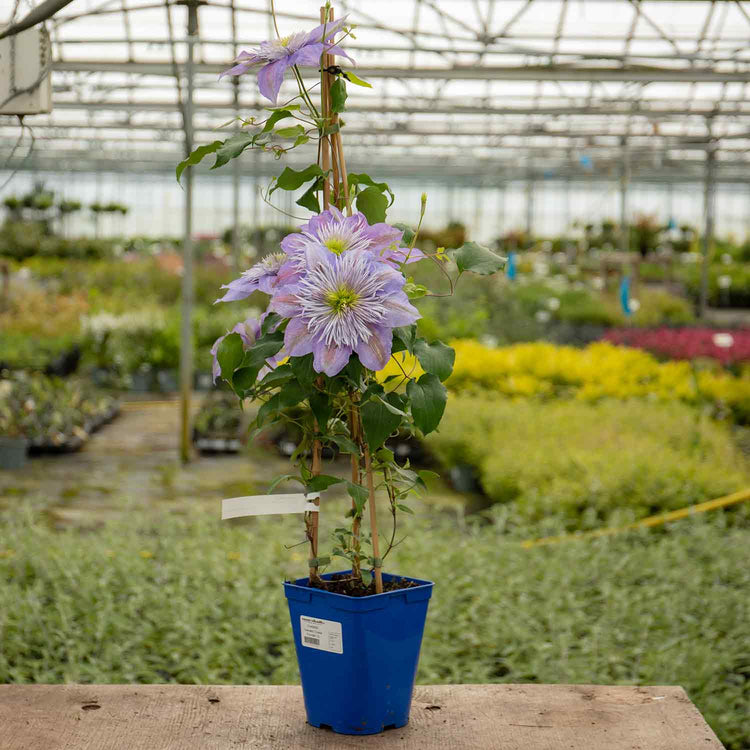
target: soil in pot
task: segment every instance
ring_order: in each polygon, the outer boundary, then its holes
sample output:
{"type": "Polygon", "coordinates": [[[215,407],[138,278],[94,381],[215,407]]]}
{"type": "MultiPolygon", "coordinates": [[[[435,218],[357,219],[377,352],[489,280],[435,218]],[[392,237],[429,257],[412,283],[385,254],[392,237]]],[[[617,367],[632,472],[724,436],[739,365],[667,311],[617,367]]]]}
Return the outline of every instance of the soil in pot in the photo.
{"type": "MultiPolygon", "coordinates": [[[[366,587],[361,579],[353,580],[348,574],[335,574],[329,579],[318,579],[308,583],[308,587],[320,589],[330,592],[355,597],[363,597],[377,594],[374,580],[366,587]]],[[[383,592],[412,588],[419,586],[417,582],[408,579],[398,578],[400,579],[384,580],[383,585],[383,592]]]]}

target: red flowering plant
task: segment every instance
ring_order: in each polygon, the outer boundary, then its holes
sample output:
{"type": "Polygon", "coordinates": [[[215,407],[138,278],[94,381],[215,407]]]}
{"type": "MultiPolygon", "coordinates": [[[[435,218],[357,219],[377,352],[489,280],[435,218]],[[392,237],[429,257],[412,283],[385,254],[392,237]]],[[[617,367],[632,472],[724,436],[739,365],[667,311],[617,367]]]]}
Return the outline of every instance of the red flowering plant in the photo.
{"type": "Polygon", "coordinates": [[[750,330],[743,329],[728,331],[723,331],[707,328],[679,328],[675,329],[663,327],[652,329],[613,329],[607,332],[604,337],[608,341],[646,350],[656,355],[673,359],[693,360],[700,358],[711,358],[726,366],[742,363],[750,360],[750,330]]]}
{"type": "MultiPolygon", "coordinates": [[[[503,267],[504,259],[471,241],[450,252],[423,253],[415,247],[427,203],[423,194],[417,228],[387,224],[387,212],[395,198],[388,184],[365,173],[347,173],[342,137],[348,84],[371,87],[352,72],[335,64],[335,55],[350,59],[341,46],[352,31],[345,18],[335,21],[329,4],[325,4],[319,28],[282,37],[264,43],[254,52],[243,52],[226,75],[241,75],[258,67],[259,90],[272,104],[265,119],[248,118],[231,138],[199,147],[177,167],[177,174],[214,154],[214,169],[254,148],[279,156],[314,143],[318,160],[299,171],[287,166],[270,184],[263,195],[269,203],[278,190],[302,193],[295,202],[313,215],[281,241],[279,248],[225,287],[221,302],[240,300],[259,290],[270,297],[262,319],[243,321],[214,344],[214,377],[223,379],[240,398],[260,402],[255,425],[260,430],[277,423],[292,422],[303,437],[293,458],[295,472],[278,479],[299,482],[308,494],[342,483],[351,497],[350,525],[335,529],[332,555],[344,557],[352,565],[349,582],[353,592],[382,592],[382,563],[394,545],[398,513],[411,512],[405,500],[412,493],[424,489],[426,474],[399,463],[384,443],[395,432],[424,436],[439,427],[448,396],[443,382],[452,373],[455,351],[441,342],[420,339],[415,324],[420,315],[412,301],[423,296],[451,296],[462,273],[494,274],[503,267]],[[447,283],[445,291],[436,293],[415,281],[409,270],[418,261],[434,263],[447,283]],[[322,473],[322,451],[328,447],[351,455],[351,480],[322,473]],[[377,489],[387,497],[393,527],[382,550],[377,529],[375,498],[377,489]],[[286,73],[296,81],[298,94],[281,105],[276,103],[286,73]],[[319,69],[320,104],[315,103],[303,67],[319,69]],[[377,374],[392,360],[400,373],[386,377],[377,374]],[[370,517],[369,537],[360,527],[367,508],[370,517]],[[417,360],[424,374],[415,376],[412,361],[417,360]]],[[[318,512],[305,513],[305,533],[310,545],[310,584],[325,587],[318,570],[331,561],[318,550],[318,512]]]]}

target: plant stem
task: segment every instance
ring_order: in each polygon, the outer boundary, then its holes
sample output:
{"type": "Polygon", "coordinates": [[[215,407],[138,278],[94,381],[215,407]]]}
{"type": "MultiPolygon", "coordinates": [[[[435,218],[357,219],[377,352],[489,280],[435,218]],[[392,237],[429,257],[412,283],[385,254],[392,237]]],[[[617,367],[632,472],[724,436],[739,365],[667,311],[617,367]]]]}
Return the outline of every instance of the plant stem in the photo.
{"type": "Polygon", "coordinates": [[[364,446],[365,466],[366,471],[369,496],[368,502],[369,508],[372,543],[373,555],[375,559],[374,573],[375,579],[376,593],[383,593],[382,568],[382,560],[379,554],[379,544],[377,526],[375,497],[373,472],[369,448],[366,443],[364,446]]]}

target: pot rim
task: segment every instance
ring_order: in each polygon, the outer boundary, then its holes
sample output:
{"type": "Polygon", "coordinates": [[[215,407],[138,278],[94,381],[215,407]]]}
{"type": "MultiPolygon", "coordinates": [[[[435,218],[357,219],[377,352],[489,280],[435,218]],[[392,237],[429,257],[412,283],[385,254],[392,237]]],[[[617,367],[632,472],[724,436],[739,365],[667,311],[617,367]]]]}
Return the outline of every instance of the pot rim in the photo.
{"type": "MultiPolygon", "coordinates": [[[[412,594],[406,598],[416,595],[420,598],[429,598],[434,585],[433,581],[384,572],[382,577],[387,580],[404,579],[415,582],[419,586],[403,589],[397,589],[360,597],[354,597],[329,591],[324,589],[312,588],[307,585],[308,577],[304,577],[293,580],[284,581],[283,586],[287,589],[306,592],[310,594],[322,595],[333,598],[333,601],[346,602],[377,602],[394,595],[405,594],[412,594]],[[429,595],[424,597],[425,592],[429,595]]],[[[351,573],[351,570],[333,571],[320,576],[324,579],[330,579],[333,575],[351,573]]]]}

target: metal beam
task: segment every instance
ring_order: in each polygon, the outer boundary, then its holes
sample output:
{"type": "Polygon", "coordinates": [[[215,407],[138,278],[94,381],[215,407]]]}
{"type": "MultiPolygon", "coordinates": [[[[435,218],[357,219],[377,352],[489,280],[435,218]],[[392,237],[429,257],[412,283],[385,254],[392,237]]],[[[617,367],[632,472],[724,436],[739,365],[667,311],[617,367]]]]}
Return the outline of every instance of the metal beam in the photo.
{"type": "MultiPolygon", "coordinates": [[[[552,66],[528,66],[484,67],[468,66],[441,68],[357,67],[357,74],[366,79],[382,78],[432,80],[484,80],[555,81],[636,81],[648,83],[657,82],[750,82],[750,71],[724,71],[698,67],[673,69],[649,66],[626,66],[615,68],[552,66]]],[[[114,72],[144,75],[173,76],[172,62],[130,62],[58,60],[53,62],[51,70],[65,72],[114,72]]],[[[226,64],[196,63],[194,72],[219,75],[226,68],[226,64]]]]}
{"type": "MultiPolygon", "coordinates": [[[[516,116],[537,115],[541,117],[571,116],[642,117],[650,119],[661,119],[667,117],[709,116],[750,117],[750,108],[745,101],[727,102],[737,106],[723,108],[717,111],[711,106],[704,109],[689,110],[684,107],[665,108],[634,105],[628,102],[608,102],[600,106],[521,106],[517,107],[501,106],[491,103],[465,104],[448,100],[430,101],[419,107],[413,104],[369,104],[355,100],[347,103],[347,113],[400,114],[429,114],[462,115],[466,114],[516,116]]],[[[172,101],[117,102],[109,101],[88,101],[78,102],[61,100],[54,102],[54,109],[135,112],[154,112],[176,111],[179,103],[172,101]]],[[[196,111],[233,111],[235,106],[232,101],[214,100],[194,103],[196,111]]],[[[259,100],[242,102],[240,106],[245,111],[263,109],[267,105],[259,100]]]]}

